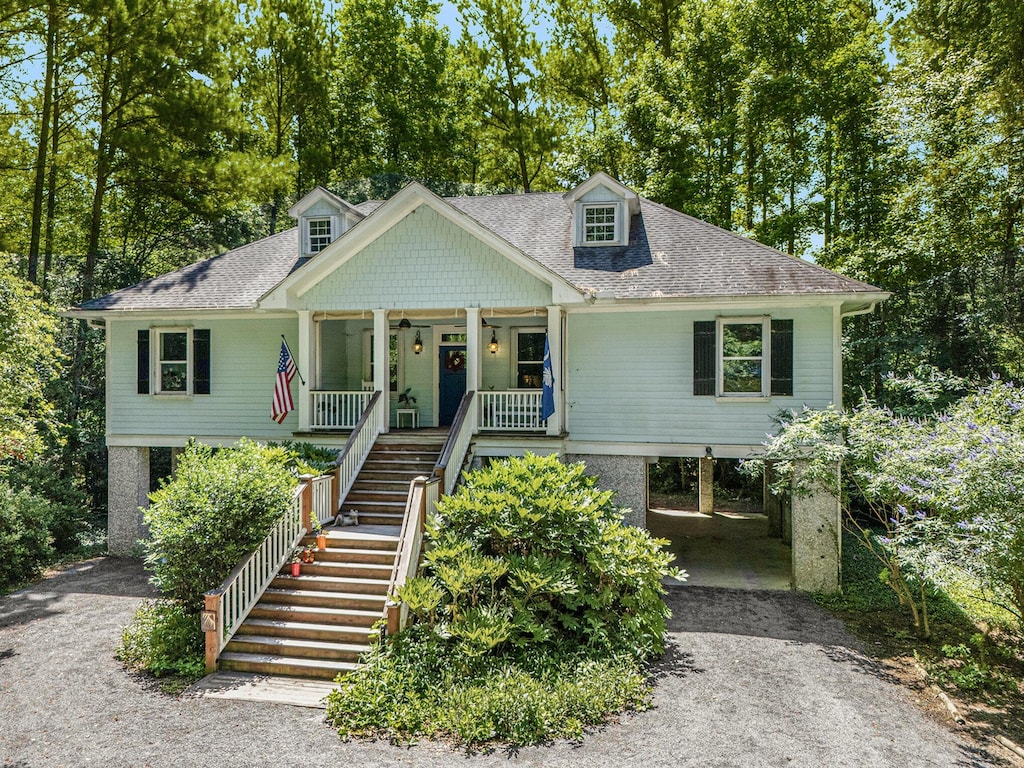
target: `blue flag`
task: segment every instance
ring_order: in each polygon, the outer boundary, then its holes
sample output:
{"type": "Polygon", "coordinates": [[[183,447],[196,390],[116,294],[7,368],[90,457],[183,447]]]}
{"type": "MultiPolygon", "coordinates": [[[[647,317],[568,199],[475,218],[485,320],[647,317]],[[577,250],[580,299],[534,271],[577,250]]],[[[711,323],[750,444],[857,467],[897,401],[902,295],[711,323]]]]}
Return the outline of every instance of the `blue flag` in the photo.
{"type": "Polygon", "coordinates": [[[542,401],[541,415],[543,420],[549,419],[555,413],[554,385],[555,381],[554,379],[550,351],[549,342],[546,336],[543,363],[543,378],[542,401]]]}

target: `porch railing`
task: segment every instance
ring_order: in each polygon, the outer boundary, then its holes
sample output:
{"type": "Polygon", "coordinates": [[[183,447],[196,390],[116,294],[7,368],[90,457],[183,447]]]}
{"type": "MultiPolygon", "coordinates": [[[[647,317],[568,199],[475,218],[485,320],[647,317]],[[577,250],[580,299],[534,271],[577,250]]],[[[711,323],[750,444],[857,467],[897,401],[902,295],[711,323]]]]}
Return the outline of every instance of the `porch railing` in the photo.
{"type": "Polygon", "coordinates": [[[312,410],[311,429],[351,429],[357,424],[374,392],[371,391],[312,391],[312,410]]]}
{"type": "MultiPolygon", "coordinates": [[[[389,399],[381,396],[380,390],[368,394],[369,400],[361,416],[354,426],[345,445],[338,455],[336,472],[338,493],[337,498],[344,499],[354,482],[378,435],[382,432],[388,416],[389,399]]],[[[338,509],[333,509],[335,515],[338,509]]]]}
{"type": "Polygon", "coordinates": [[[477,430],[477,412],[473,405],[476,393],[470,390],[463,397],[452,423],[448,437],[442,449],[434,469],[434,475],[441,480],[441,493],[447,495],[452,492],[457,481],[473,435],[477,430]]]}
{"type": "Polygon", "coordinates": [[[410,577],[415,576],[418,570],[422,547],[426,518],[434,509],[440,493],[441,479],[437,477],[429,478],[421,476],[414,479],[410,484],[405,515],[400,535],[395,563],[389,584],[383,615],[389,635],[395,635],[408,625],[408,606],[397,598],[397,593],[410,577]]]}
{"type": "Polygon", "coordinates": [[[206,593],[201,626],[205,634],[205,656],[207,673],[215,670],[219,656],[248,614],[289,558],[293,550],[310,529],[312,515],[321,520],[329,517],[334,475],[325,475],[320,477],[304,476],[294,492],[290,503],[280,516],[263,542],[249,557],[241,562],[216,589],[206,593]]]}
{"type": "Polygon", "coordinates": [[[513,431],[538,431],[546,428],[546,420],[542,419],[542,390],[513,390],[511,391],[494,391],[480,392],[479,420],[479,429],[484,430],[513,431]]]}

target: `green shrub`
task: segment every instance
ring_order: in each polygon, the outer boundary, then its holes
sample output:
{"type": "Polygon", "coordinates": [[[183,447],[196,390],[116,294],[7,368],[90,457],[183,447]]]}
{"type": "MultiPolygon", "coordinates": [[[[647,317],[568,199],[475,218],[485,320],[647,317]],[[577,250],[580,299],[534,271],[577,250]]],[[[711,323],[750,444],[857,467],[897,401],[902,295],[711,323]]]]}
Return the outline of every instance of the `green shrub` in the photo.
{"type": "Polygon", "coordinates": [[[667,609],[662,599],[662,576],[671,575],[671,555],[644,530],[626,525],[612,503],[613,493],[597,489],[596,479],[585,474],[584,464],[565,465],[555,457],[527,456],[509,459],[469,474],[455,495],[443,498],[428,532],[432,547],[427,553],[423,575],[410,581],[399,594],[419,619],[460,643],[464,653],[476,655],[500,648],[548,645],[554,649],[584,647],[608,655],[628,654],[641,659],[661,654],[667,609]]]}
{"type": "Polygon", "coordinates": [[[661,597],[671,557],[644,531],[624,525],[609,492],[599,490],[580,464],[564,465],[553,457],[525,456],[470,473],[456,495],[444,498],[428,528],[429,547],[423,574],[407,582],[398,594],[420,621],[365,657],[366,666],[343,679],[328,701],[328,718],[343,736],[380,736],[404,742],[426,735],[449,738],[472,747],[494,740],[520,746],[555,738],[579,738],[586,726],[600,723],[624,710],[645,708],[650,692],[641,669],[642,660],[661,653],[668,610],[661,597]]]}
{"type": "Polygon", "coordinates": [[[0,482],[0,589],[31,579],[37,575],[53,555],[52,538],[49,531],[54,515],[47,502],[25,490],[14,490],[8,484],[0,482]]]}
{"type": "Polygon", "coordinates": [[[483,662],[458,656],[430,629],[421,625],[406,630],[391,643],[378,646],[365,658],[366,665],[338,682],[340,687],[327,696],[327,718],[343,737],[381,737],[397,742],[411,742],[422,736],[444,737],[471,748],[496,740],[515,746],[533,744],[556,738],[581,739],[585,727],[600,724],[621,711],[645,709],[649,704],[650,689],[634,658],[591,659],[579,654],[574,658],[548,659],[538,668],[504,659],[483,662]]]}
{"type": "Polygon", "coordinates": [[[318,446],[308,442],[288,441],[267,443],[271,447],[280,447],[285,449],[291,457],[289,464],[298,475],[307,474],[318,475],[333,472],[336,465],[338,454],[338,449],[318,446]]]}
{"type": "Polygon", "coordinates": [[[196,679],[205,673],[205,654],[204,637],[200,629],[199,614],[186,612],[179,604],[162,600],[154,602],[146,602],[137,609],[130,624],[123,629],[117,656],[128,668],[149,672],[158,677],[170,674],[196,679]]]}
{"type": "Polygon", "coordinates": [[[288,470],[288,454],[283,448],[271,448],[243,439],[235,448],[215,450],[192,441],[181,456],[174,478],[150,495],[151,505],[143,514],[151,536],[144,543],[147,565],[163,596],[180,602],[188,613],[202,609],[204,593],[216,587],[242,558],[254,550],[265,537],[274,522],[290,502],[297,478],[288,470]]]}

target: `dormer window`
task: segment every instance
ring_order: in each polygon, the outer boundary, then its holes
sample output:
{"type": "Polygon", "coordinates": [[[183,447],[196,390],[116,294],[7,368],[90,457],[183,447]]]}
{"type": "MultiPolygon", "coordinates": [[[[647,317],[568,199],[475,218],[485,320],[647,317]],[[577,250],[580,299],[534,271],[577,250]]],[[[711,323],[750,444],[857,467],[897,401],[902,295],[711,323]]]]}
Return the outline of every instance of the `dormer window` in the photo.
{"type": "Polygon", "coordinates": [[[606,174],[599,172],[563,196],[568,207],[572,210],[573,222],[573,247],[627,246],[630,241],[631,218],[640,214],[639,197],[630,189],[606,174]]]}
{"type": "Polygon", "coordinates": [[[312,218],[308,220],[308,251],[310,254],[317,253],[325,248],[331,243],[333,238],[332,227],[332,220],[329,218],[312,218]]]}
{"type": "Polygon", "coordinates": [[[617,232],[617,205],[598,204],[600,205],[583,205],[583,242],[587,244],[616,244],[620,241],[617,232]]]}

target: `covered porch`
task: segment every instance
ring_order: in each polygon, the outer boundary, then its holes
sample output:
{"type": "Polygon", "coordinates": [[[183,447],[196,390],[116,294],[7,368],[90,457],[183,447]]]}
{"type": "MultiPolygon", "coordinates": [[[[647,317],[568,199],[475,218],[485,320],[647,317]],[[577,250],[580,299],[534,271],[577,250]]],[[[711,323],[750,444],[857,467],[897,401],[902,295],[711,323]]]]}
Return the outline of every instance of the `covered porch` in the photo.
{"type": "Polygon", "coordinates": [[[473,307],[429,310],[369,309],[358,311],[300,311],[297,357],[308,375],[299,384],[296,402],[301,433],[327,433],[353,430],[376,391],[386,395],[387,417],[382,425],[383,432],[395,428],[430,428],[451,426],[464,394],[472,391],[475,428],[483,432],[560,435],[564,427],[564,397],[561,388],[563,314],[558,305],[511,308],[473,307]],[[546,421],[541,416],[545,338],[549,341],[554,380],[555,414],[546,421]],[[388,360],[388,366],[375,364],[379,360],[388,360]]]}

